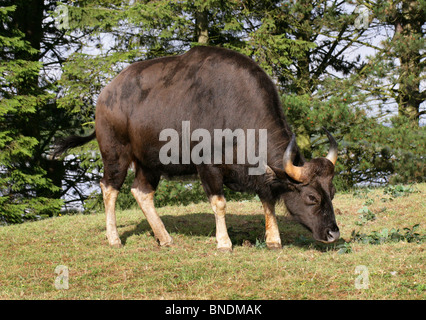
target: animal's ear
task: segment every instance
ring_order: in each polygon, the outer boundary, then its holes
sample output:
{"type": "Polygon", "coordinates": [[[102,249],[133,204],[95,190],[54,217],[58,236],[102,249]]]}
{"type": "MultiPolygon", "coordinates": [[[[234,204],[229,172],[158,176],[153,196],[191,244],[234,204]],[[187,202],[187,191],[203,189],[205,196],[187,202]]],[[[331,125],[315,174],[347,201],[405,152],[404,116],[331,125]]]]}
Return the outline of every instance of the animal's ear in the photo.
{"type": "Polygon", "coordinates": [[[271,166],[266,165],[266,172],[265,174],[267,183],[268,182],[277,182],[281,180],[287,180],[287,176],[284,170],[271,166]]]}

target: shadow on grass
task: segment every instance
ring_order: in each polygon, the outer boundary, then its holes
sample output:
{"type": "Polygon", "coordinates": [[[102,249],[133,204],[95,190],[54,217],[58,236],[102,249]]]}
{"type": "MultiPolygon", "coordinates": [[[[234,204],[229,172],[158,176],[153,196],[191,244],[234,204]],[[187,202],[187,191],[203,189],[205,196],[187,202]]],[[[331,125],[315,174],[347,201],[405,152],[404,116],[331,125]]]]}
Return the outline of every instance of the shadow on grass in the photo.
{"type": "MultiPolygon", "coordinates": [[[[264,215],[253,214],[249,215],[233,214],[226,214],[226,222],[229,235],[234,246],[253,246],[257,248],[265,248],[265,222],[264,215]]],[[[161,218],[168,232],[172,234],[175,233],[187,236],[197,236],[208,237],[215,236],[215,219],[213,213],[193,213],[181,215],[162,215],[161,218]]],[[[338,250],[337,246],[346,242],[342,239],[332,244],[324,244],[316,241],[312,238],[312,234],[302,226],[288,217],[284,216],[277,216],[278,223],[283,247],[292,245],[308,249],[314,249],[320,251],[327,251],[338,250]]],[[[142,219],[142,221],[131,230],[123,232],[120,237],[123,244],[125,245],[127,239],[135,235],[143,234],[149,232],[153,237],[153,232],[146,219],[142,219]]]]}

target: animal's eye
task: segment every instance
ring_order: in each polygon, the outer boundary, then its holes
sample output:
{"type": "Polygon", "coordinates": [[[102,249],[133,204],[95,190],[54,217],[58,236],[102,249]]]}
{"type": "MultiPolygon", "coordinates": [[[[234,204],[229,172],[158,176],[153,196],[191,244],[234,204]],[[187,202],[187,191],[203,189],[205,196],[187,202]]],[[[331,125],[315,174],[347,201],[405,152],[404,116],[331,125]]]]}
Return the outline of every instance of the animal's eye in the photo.
{"type": "Polygon", "coordinates": [[[311,194],[310,194],[307,196],[308,204],[317,204],[319,201],[317,197],[311,194]]]}

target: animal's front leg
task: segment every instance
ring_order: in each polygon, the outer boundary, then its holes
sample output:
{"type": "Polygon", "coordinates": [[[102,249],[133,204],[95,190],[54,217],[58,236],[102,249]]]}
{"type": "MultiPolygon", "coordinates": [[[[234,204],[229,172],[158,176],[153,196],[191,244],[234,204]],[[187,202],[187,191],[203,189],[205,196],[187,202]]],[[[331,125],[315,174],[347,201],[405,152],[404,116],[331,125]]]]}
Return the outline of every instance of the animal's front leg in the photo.
{"type": "Polygon", "coordinates": [[[216,226],[216,234],[217,246],[218,250],[223,251],[232,251],[232,243],[230,239],[228,234],[225,220],[226,208],[226,201],[223,195],[213,195],[209,197],[210,203],[215,214],[216,226]]]}
{"type": "Polygon", "coordinates": [[[261,201],[264,209],[265,216],[266,238],[266,244],[269,249],[281,249],[282,247],[281,240],[275,213],[275,205],[265,201],[261,201]]]}
{"type": "Polygon", "coordinates": [[[226,201],[223,195],[223,180],[222,173],[220,168],[208,165],[201,165],[196,167],[203,186],[215,215],[216,225],[216,237],[218,250],[227,252],[232,251],[232,243],[228,234],[225,220],[226,208],[226,201]]]}

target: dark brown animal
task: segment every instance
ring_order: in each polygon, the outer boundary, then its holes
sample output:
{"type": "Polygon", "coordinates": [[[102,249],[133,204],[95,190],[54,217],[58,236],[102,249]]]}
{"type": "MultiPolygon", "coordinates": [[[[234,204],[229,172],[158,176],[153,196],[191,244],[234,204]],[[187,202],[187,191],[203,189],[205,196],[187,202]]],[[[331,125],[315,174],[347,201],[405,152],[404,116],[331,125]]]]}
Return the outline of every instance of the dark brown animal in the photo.
{"type": "MultiPolygon", "coordinates": [[[[281,248],[281,241],[274,209],[278,200],[284,200],[287,209],[295,218],[312,232],[315,239],[325,242],[331,242],[339,239],[339,230],[336,224],[332,203],[335,191],[332,182],[337,154],[337,143],[327,131],[331,149],[327,157],[305,161],[297,148],[294,137],[282,111],[278,94],[272,81],[256,63],[244,55],[225,49],[210,47],[196,47],[181,55],[133,63],[123,71],[103,89],[97,100],[95,133],[87,137],[72,136],[62,141],[57,147],[55,155],[60,154],[69,148],[81,145],[97,137],[104,165],[104,176],[101,183],[106,213],[107,236],[111,246],[122,246],[116,226],[115,202],[130,165],[134,164],[136,175],[131,191],[141,208],[161,245],[169,245],[173,242],[154,207],[154,193],[162,175],[179,175],[198,174],[215,214],[217,245],[219,249],[231,250],[232,246],[225,223],[226,202],[223,193],[223,184],[236,191],[247,191],[257,193],[264,207],[266,227],[266,243],[269,248],[281,248]],[[249,175],[248,170],[252,165],[245,163],[198,163],[182,161],[183,149],[179,148],[179,163],[163,164],[158,154],[167,142],[159,139],[160,133],[165,129],[174,129],[182,139],[183,121],[189,121],[192,130],[199,128],[206,129],[213,137],[215,129],[243,130],[254,129],[258,132],[262,129],[267,129],[267,157],[263,174],[249,175]]],[[[198,141],[191,141],[190,145],[191,151],[198,141]]],[[[259,138],[255,144],[259,148],[259,138]]],[[[236,149],[237,143],[232,141],[236,149]]]]}

